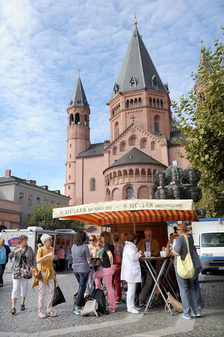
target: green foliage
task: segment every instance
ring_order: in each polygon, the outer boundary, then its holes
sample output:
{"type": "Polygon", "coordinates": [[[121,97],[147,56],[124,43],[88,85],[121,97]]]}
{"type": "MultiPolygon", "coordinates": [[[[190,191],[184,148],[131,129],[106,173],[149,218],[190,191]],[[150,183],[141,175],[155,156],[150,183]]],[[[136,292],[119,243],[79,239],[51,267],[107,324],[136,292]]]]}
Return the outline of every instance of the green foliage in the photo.
{"type": "Polygon", "coordinates": [[[183,139],[179,141],[185,147],[186,153],[186,157],[190,162],[192,166],[198,168],[201,173],[201,180],[199,184],[202,189],[203,196],[198,206],[206,208],[208,217],[220,217],[224,215],[224,46],[222,42],[215,40],[213,49],[202,47],[199,68],[197,74],[192,74],[195,84],[194,88],[188,92],[188,97],[181,96],[179,105],[173,101],[173,107],[182,133],[186,140],[183,139]]]}
{"type": "Polygon", "coordinates": [[[76,231],[81,230],[83,230],[84,226],[84,223],[80,221],[72,220],[65,220],[53,219],[52,215],[53,211],[53,208],[55,208],[58,206],[40,206],[38,205],[34,207],[34,208],[31,216],[27,218],[27,226],[39,226],[43,227],[43,229],[55,230],[56,229],[72,229],[76,231]]]}

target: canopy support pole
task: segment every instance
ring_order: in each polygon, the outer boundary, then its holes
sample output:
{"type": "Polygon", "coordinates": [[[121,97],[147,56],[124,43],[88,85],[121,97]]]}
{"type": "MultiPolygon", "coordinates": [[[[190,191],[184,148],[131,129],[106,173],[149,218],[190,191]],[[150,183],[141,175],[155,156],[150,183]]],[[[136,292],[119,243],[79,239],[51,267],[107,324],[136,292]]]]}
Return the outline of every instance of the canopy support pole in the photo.
{"type": "Polygon", "coordinates": [[[133,232],[136,233],[136,223],[135,216],[135,212],[131,212],[132,214],[133,230],[133,232]]]}

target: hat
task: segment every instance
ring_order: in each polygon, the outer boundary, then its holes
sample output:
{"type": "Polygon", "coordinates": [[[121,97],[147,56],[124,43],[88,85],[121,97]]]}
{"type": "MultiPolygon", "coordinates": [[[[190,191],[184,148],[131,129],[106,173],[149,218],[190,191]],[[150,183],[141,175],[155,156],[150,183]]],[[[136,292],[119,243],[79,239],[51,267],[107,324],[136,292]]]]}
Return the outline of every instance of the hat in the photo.
{"type": "Polygon", "coordinates": [[[47,234],[43,234],[40,239],[43,244],[44,244],[44,242],[50,239],[52,239],[52,237],[51,236],[47,234]]]}
{"type": "Polygon", "coordinates": [[[183,223],[182,224],[178,224],[176,229],[178,230],[179,229],[185,232],[189,231],[188,230],[187,226],[183,223]]]}

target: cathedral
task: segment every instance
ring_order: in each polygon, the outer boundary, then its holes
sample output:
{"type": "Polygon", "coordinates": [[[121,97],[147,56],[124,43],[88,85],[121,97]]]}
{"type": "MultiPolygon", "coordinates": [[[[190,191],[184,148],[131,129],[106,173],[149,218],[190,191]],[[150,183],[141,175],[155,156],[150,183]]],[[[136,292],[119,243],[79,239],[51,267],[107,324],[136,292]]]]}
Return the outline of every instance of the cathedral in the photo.
{"type": "Polygon", "coordinates": [[[117,79],[113,86],[111,97],[108,103],[110,116],[109,120],[110,126],[110,139],[101,143],[91,144],[89,123],[90,115],[90,110],[87,98],[79,75],[67,109],[68,118],[65,195],[70,197],[69,205],[79,205],[94,202],[127,199],[151,199],[153,190],[153,175],[157,172],[164,169],[173,164],[177,164],[184,169],[189,165],[188,161],[179,154],[184,154],[184,149],[177,142],[180,132],[176,129],[172,116],[168,85],[162,82],[140,35],[137,26],[137,22],[135,19],[133,34],[117,79]]]}

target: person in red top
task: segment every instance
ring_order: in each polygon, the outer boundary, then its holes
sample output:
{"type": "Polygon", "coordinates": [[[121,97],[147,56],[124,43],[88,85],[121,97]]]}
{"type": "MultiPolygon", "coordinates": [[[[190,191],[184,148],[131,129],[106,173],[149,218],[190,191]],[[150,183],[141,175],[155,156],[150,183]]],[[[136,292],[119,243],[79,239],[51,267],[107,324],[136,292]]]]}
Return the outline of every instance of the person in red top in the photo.
{"type": "Polygon", "coordinates": [[[114,256],[115,274],[114,272],[112,281],[114,285],[115,283],[115,300],[116,304],[122,303],[121,302],[122,298],[121,281],[120,277],[121,273],[121,266],[123,250],[123,246],[119,244],[119,241],[120,237],[118,233],[114,233],[112,236],[114,248],[114,256]]]}
{"type": "Polygon", "coordinates": [[[59,271],[63,272],[65,269],[65,251],[61,245],[60,248],[58,252],[57,251],[58,263],[59,267],[59,271]]]}

